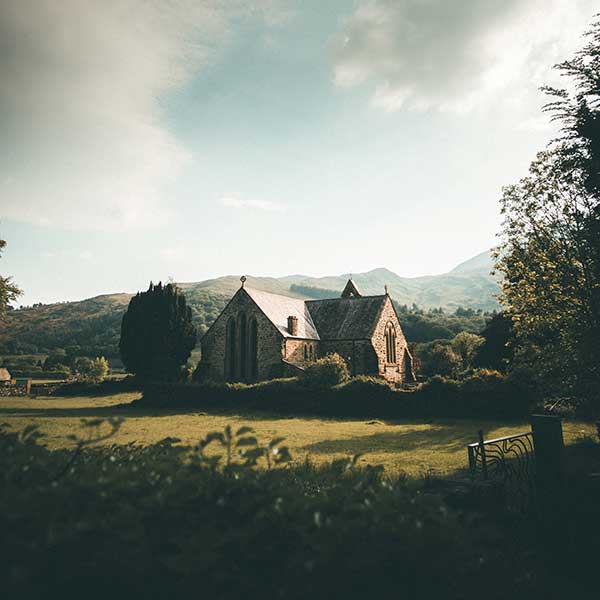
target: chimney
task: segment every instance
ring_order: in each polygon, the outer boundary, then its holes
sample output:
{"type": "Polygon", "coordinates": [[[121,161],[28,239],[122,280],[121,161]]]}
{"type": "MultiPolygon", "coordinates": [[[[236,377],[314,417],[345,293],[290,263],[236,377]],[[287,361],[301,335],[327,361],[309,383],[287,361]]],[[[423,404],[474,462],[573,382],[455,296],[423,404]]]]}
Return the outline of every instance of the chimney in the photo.
{"type": "Polygon", "coordinates": [[[291,336],[298,336],[298,318],[295,316],[288,316],[288,330],[291,336]]]}

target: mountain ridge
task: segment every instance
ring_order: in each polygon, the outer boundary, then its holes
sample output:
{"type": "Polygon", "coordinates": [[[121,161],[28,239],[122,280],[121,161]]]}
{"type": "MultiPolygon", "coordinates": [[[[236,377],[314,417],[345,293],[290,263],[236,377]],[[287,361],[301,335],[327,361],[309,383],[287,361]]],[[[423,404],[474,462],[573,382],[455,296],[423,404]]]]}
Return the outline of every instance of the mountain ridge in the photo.
{"type": "MultiPolygon", "coordinates": [[[[386,284],[392,298],[402,304],[416,304],[422,308],[446,308],[459,307],[492,310],[498,306],[493,296],[498,290],[498,284],[491,274],[493,265],[489,249],[461,263],[445,274],[402,277],[385,267],[379,267],[360,273],[345,273],[337,275],[313,276],[301,274],[286,275],[279,277],[258,277],[246,275],[246,284],[259,290],[307,299],[312,295],[295,292],[290,287],[296,286],[326,290],[339,294],[350,276],[365,295],[376,295],[382,293],[386,284]],[[488,292],[486,295],[456,298],[456,293],[451,291],[444,299],[439,286],[424,285],[443,282],[447,285],[454,283],[454,287],[466,286],[471,279],[480,284],[474,291],[488,292]]],[[[240,286],[240,276],[230,274],[199,281],[177,282],[178,286],[185,292],[193,293],[202,290],[218,294],[233,295],[240,286]]],[[[45,307],[56,305],[73,304],[98,300],[124,300],[136,294],[129,292],[114,292],[101,294],[80,300],[41,304],[45,307]]]]}
{"type": "MultiPolygon", "coordinates": [[[[83,300],[25,307],[8,312],[0,329],[0,354],[34,353],[42,349],[71,347],[74,354],[85,348],[101,355],[114,356],[118,343],[121,320],[130,298],[135,294],[122,292],[103,294],[83,300]]],[[[416,305],[423,309],[442,308],[447,312],[454,312],[458,307],[491,312],[499,308],[495,295],[499,292],[498,282],[489,274],[486,257],[479,255],[461,264],[454,270],[444,274],[411,278],[401,277],[385,267],[379,267],[363,273],[352,274],[353,280],[364,295],[382,295],[386,286],[393,300],[402,305],[416,305]]],[[[184,292],[201,335],[212,324],[231,297],[240,287],[240,275],[228,275],[197,282],[186,282],[178,284],[184,292]]],[[[338,298],[351,274],[317,276],[294,275],[279,277],[259,277],[247,276],[246,285],[265,291],[305,299],[338,298]]]]}

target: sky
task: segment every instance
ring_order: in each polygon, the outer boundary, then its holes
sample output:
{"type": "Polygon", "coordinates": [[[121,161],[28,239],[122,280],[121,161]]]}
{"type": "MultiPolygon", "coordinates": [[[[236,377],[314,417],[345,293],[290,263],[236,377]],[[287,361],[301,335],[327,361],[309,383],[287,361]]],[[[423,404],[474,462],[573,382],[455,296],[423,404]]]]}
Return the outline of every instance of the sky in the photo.
{"type": "Polygon", "coordinates": [[[494,245],[501,222],[498,203],[502,187],[517,181],[557,132],[542,109],[541,85],[561,83],[552,65],[571,56],[584,42],[582,35],[598,10],[595,0],[260,0],[0,0],[0,237],[8,243],[0,262],[0,274],[11,275],[25,292],[18,304],[82,299],[103,293],[144,290],[150,280],[198,281],[227,274],[274,276],[300,273],[317,276],[388,268],[404,277],[442,273],[494,245]]]}

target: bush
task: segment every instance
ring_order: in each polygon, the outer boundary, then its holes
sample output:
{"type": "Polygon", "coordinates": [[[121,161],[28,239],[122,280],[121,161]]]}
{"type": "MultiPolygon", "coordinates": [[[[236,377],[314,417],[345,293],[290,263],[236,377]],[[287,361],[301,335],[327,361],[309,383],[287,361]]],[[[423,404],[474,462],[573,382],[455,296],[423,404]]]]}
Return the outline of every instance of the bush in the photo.
{"type": "Polygon", "coordinates": [[[326,356],[309,365],[302,374],[301,381],[306,387],[313,389],[329,389],[337,385],[343,384],[349,380],[349,371],[345,360],[338,354],[334,353],[326,356]]]}
{"type": "Polygon", "coordinates": [[[87,381],[95,383],[100,383],[105,379],[109,372],[109,365],[107,359],[103,357],[96,357],[94,360],[87,357],[80,357],[75,360],[74,368],[79,381],[87,381]]]}
{"type": "Polygon", "coordinates": [[[369,400],[369,399],[387,397],[394,393],[388,382],[383,379],[371,376],[359,375],[342,384],[337,387],[337,391],[341,394],[348,397],[358,397],[369,400]]]}
{"type": "MultiPolygon", "coordinates": [[[[422,386],[418,393],[423,399],[422,411],[429,415],[453,417],[471,417],[514,418],[526,416],[529,412],[535,400],[534,396],[529,389],[523,387],[497,371],[486,369],[478,369],[460,381],[437,376],[432,378],[422,386]]],[[[414,405],[419,406],[419,399],[414,405]]]]}

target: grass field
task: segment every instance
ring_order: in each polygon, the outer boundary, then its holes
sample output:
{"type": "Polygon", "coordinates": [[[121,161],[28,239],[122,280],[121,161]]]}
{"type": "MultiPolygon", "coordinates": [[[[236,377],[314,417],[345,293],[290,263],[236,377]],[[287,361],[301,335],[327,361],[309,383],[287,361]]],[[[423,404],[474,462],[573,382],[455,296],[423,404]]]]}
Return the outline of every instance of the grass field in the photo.
{"type": "MultiPolygon", "coordinates": [[[[63,398],[53,397],[21,398],[17,397],[0,398],[0,423],[8,424],[12,430],[19,430],[30,424],[37,424],[45,436],[44,443],[50,447],[65,447],[74,445],[67,437],[81,428],[81,419],[122,416],[125,420],[117,434],[103,443],[130,443],[150,444],[169,436],[180,438],[183,444],[193,444],[209,432],[216,430],[222,431],[226,424],[236,427],[247,424],[254,429],[259,440],[265,442],[276,436],[284,436],[295,460],[302,460],[307,456],[316,463],[363,453],[360,464],[383,464],[389,474],[404,472],[410,475],[418,475],[429,472],[444,474],[466,466],[466,444],[477,440],[477,430],[483,429],[487,439],[531,429],[526,422],[509,422],[466,420],[429,420],[376,421],[313,418],[309,417],[283,418],[270,414],[209,414],[201,412],[153,411],[122,407],[138,397],[139,393],[124,393],[112,396],[63,398]]],[[[594,435],[594,424],[566,421],[563,425],[565,442],[569,444],[584,436],[594,435]]]]}

